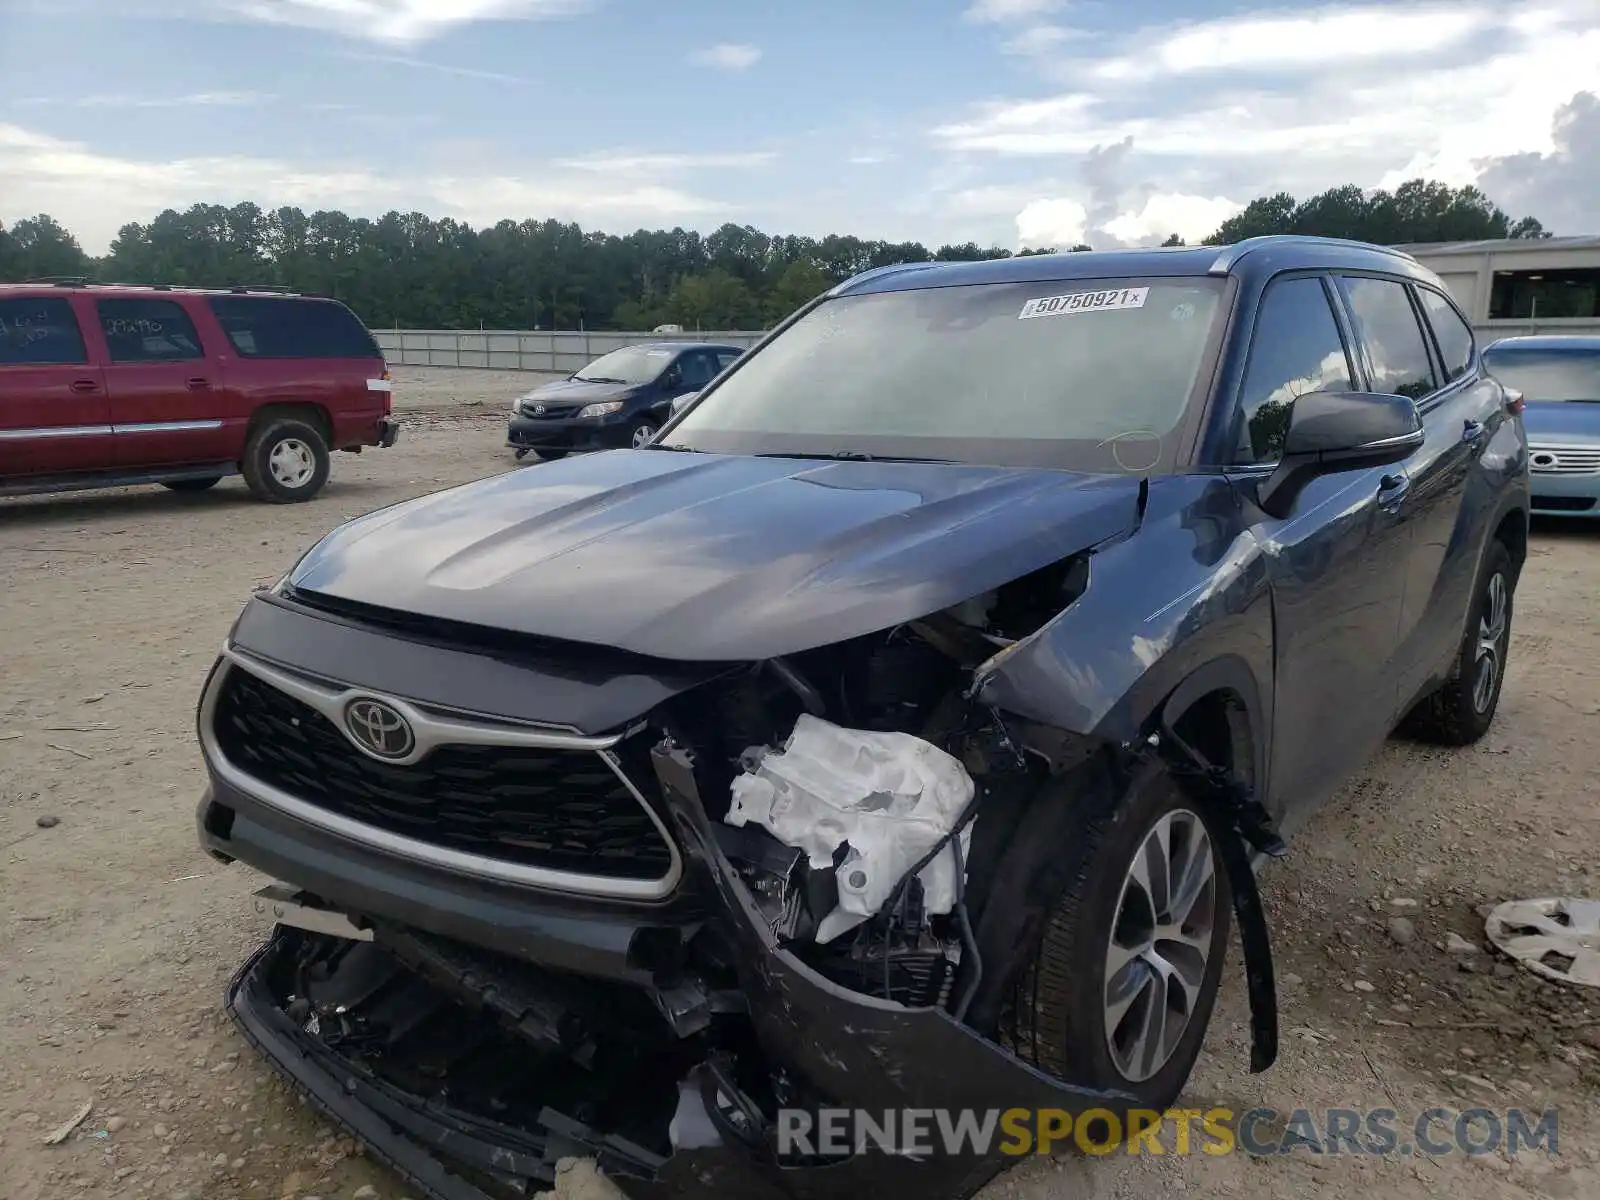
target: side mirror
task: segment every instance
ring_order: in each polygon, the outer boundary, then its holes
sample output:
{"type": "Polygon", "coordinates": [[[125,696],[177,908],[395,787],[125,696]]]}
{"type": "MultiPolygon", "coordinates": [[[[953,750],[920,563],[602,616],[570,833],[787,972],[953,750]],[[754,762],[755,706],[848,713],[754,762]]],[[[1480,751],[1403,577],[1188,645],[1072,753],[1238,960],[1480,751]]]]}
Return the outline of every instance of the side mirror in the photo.
{"type": "Polygon", "coordinates": [[[1257,496],[1261,509],[1277,519],[1287,517],[1302,490],[1316,477],[1342,471],[1386,465],[1402,461],[1422,446],[1426,435],[1415,402],[1405,396],[1352,392],[1315,392],[1296,397],[1285,436],[1284,452],[1277,469],[1259,485],[1257,496]]]}
{"type": "Polygon", "coordinates": [[[699,396],[699,391],[685,393],[685,394],[675,397],[671,402],[671,414],[675,416],[680,411],[691,402],[699,396]]]}

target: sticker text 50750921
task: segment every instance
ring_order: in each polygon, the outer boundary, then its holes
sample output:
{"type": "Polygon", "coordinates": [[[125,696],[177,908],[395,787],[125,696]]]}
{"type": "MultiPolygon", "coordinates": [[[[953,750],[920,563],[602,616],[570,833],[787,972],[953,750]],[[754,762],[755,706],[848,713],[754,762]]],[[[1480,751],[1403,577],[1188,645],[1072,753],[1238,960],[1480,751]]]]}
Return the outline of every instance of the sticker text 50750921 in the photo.
{"type": "Polygon", "coordinates": [[[1083,312],[1143,308],[1146,302],[1148,287],[1103,290],[1035,298],[1026,302],[1019,314],[1019,320],[1050,315],[1064,315],[1083,312]]]}

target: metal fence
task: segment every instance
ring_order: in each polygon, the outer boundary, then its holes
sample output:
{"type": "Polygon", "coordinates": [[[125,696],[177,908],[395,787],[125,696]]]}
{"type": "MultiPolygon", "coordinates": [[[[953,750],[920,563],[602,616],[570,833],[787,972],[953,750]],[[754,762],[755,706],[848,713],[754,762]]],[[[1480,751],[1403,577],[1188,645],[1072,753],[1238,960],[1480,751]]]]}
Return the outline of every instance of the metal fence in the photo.
{"type": "Polygon", "coordinates": [[[760,332],[743,331],[658,334],[648,332],[376,330],[372,331],[390,365],[502,369],[573,373],[601,355],[632,344],[669,341],[702,341],[748,347],[765,335],[760,332]]]}

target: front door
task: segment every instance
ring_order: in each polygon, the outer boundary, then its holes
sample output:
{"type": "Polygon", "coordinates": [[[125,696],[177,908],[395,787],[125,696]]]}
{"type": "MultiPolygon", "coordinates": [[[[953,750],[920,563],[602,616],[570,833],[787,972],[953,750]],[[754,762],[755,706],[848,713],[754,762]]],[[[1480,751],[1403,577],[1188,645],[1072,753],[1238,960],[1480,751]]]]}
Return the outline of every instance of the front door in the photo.
{"type": "MultiPolygon", "coordinates": [[[[1404,465],[1339,472],[1313,480],[1282,520],[1258,513],[1253,530],[1266,558],[1275,629],[1274,734],[1268,802],[1287,833],[1386,735],[1398,704],[1392,664],[1397,639],[1410,532],[1404,520],[1408,480],[1404,465]]],[[[1335,317],[1328,280],[1307,275],[1282,278],[1269,285],[1258,312],[1235,420],[1234,478],[1246,498],[1277,464],[1296,397],[1315,391],[1344,391],[1360,386],[1356,361],[1335,317]]]]}
{"type": "Polygon", "coordinates": [[[108,469],[116,464],[103,369],[92,363],[70,297],[63,295],[0,299],[0,482],[23,476],[53,475],[108,469]]]}

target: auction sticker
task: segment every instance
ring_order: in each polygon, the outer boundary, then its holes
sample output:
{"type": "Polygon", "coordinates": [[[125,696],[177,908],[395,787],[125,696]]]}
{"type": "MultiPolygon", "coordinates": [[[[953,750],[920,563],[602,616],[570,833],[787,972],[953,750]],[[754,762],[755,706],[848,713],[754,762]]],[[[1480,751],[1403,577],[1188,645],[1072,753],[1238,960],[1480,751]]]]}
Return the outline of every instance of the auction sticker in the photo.
{"type": "Polygon", "coordinates": [[[1019,314],[1019,319],[1053,315],[1065,315],[1083,312],[1143,308],[1146,302],[1149,287],[1138,287],[1085,292],[1037,298],[1027,301],[1019,314]]]}

